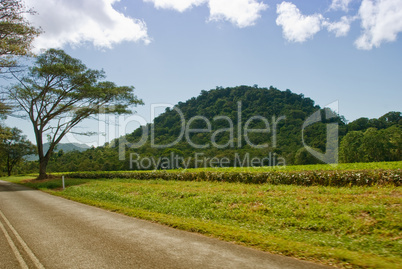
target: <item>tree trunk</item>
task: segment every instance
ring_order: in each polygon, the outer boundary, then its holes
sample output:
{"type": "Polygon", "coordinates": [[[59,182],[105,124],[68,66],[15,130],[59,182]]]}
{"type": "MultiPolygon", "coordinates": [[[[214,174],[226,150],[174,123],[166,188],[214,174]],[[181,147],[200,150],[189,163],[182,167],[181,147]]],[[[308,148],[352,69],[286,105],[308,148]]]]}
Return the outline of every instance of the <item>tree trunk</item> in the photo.
{"type": "Polygon", "coordinates": [[[46,172],[47,169],[48,159],[44,157],[39,160],[39,175],[37,179],[39,180],[48,178],[48,176],[46,172]]]}
{"type": "Polygon", "coordinates": [[[9,178],[11,176],[10,161],[10,157],[8,153],[7,160],[7,171],[9,178]]]}

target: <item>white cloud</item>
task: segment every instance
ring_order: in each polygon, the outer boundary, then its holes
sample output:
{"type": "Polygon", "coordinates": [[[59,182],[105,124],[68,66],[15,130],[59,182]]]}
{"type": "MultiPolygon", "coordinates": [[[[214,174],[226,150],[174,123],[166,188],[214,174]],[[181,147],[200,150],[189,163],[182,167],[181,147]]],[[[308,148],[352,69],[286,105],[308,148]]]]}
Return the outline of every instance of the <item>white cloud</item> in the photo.
{"type": "Polygon", "coordinates": [[[51,48],[60,48],[67,44],[74,46],[78,46],[84,43],[91,42],[95,47],[102,48],[111,48],[116,44],[126,41],[136,42],[141,41],[146,44],[150,42],[147,32],[146,24],[140,20],[128,17],[114,9],[112,5],[119,0],[48,0],[44,1],[38,0],[25,0],[27,7],[33,7],[37,14],[28,18],[33,24],[41,27],[45,32],[34,41],[35,50],[51,48]]]}
{"type": "Polygon", "coordinates": [[[223,20],[228,21],[240,28],[254,25],[257,19],[261,17],[260,13],[269,7],[265,4],[256,0],[142,0],[145,2],[152,2],[156,8],[172,9],[177,11],[182,12],[195,6],[199,6],[203,4],[208,4],[210,11],[209,21],[219,21],[223,20]]]}
{"type": "Polygon", "coordinates": [[[350,26],[352,19],[349,18],[345,16],[343,16],[340,21],[331,23],[327,21],[323,22],[323,25],[326,26],[328,31],[330,32],[334,32],[336,37],[346,36],[348,33],[350,29],[350,26]]]}
{"type": "Polygon", "coordinates": [[[226,20],[232,23],[241,28],[254,25],[256,20],[261,17],[260,13],[269,7],[263,3],[252,0],[209,0],[210,16],[209,20],[212,21],[226,20]]]}
{"type": "Polygon", "coordinates": [[[344,11],[348,11],[349,4],[354,0],[333,0],[331,5],[330,8],[330,9],[334,10],[338,10],[340,9],[344,11]]]}
{"type": "Polygon", "coordinates": [[[193,7],[194,6],[198,6],[208,1],[206,0],[144,0],[144,2],[149,2],[153,3],[156,8],[169,9],[178,10],[176,11],[182,12],[193,7]]]}
{"type": "Polygon", "coordinates": [[[282,26],[283,32],[284,37],[289,41],[294,42],[303,42],[312,37],[321,30],[321,26],[323,18],[322,14],[316,14],[308,16],[302,15],[299,9],[293,3],[287,2],[283,2],[277,5],[277,12],[278,16],[276,22],[277,26],[282,26]]]}
{"type": "Polygon", "coordinates": [[[359,16],[361,20],[361,25],[363,29],[362,35],[356,40],[355,45],[360,49],[369,50],[375,47],[379,47],[384,42],[390,42],[396,40],[398,33],[402,32],[402,0],[363,0],[359,10],[359,16]]]}

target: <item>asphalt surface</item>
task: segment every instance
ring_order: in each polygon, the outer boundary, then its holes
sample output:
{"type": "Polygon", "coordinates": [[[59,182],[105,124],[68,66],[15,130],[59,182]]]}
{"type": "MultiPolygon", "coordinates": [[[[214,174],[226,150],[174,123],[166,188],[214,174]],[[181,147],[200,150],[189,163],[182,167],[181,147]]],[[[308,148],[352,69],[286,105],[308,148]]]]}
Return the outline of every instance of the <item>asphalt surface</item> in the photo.
{"type": "Polygon", "coordinates": [[[290,258],[258,251],[196,234],[177,230],[161,225],[133,218],[85,205],[7,182],[0,181],[0,269],[15,268],[204,268],[292,268],[329,268],[323,266],[290,258]]]}

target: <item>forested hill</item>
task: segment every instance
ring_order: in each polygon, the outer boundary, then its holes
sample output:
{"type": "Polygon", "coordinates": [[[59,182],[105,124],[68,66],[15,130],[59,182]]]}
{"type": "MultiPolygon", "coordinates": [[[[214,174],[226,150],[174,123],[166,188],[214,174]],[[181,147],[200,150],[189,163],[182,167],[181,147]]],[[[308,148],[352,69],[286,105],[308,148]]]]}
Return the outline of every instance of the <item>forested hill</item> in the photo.
{"type": "MultiPolygon", "coordinates": [[[[149,132],[148,142],[152,142],[152,135],[154,135],[154,145],[166,145],[175,141],[179,138],[183,130],[196,129],[209,129],[209,123],[211,131],[205,132],[198,132],[184,133],[182,139],[177,144],[162,151],[165,155],[173,147],[177,153],[186,156],[193,154],[197,151],[201,151],[208,156],[214,156],[227,154],[232,155],[236,152],[246,151],[254,156],[264,156],[271,152],[281,155],[293,161],[294,155],[302,146],[301,134],[302,126],[305,120],[316,111],[320,109],[310,98],[306,98],[302,95],[294,94],[290,90],[282,91],[272,87],[268,89],[255,87],[241,86],[232,88],[218,88],[208,91],[202,91],[200,95],[185,102],[179,102],[174,109],[169,109],[154,120],[154,124],[138,129],[131,134],[126,136],[129,142],[139,142],[144,130],[149,132]],[[245,129],[251,129],[250,133],[245,138],[245,129]],[[255,129],[264,129],[268,131],[258,133],[255,129]],[[266,144],[269,145],[261,149],[258,147],[266,144]],[[227,129],[233,129],[232,133],[227,129]],[[239,137],[239,128],[241,133],[239,137]]],[[[306,133],[306,137],[311,146],[325,151],[325,126],[318,124],[313,128],[309,128],[306,133]]],[[[152,144],[148,143],[135,151],[144,154],[153,151],[148,147],[152,144]]],[[[343,127],[344,123],[338,116],[335,120],[343,127]]]]}
{"type": "Polygon", "coordinates": [[[323,110],[310,99],[289,90],[281,91],[273,87],[267,88],[241,86],[231,88],[218,88],[208,91],[202,91],[200,95],[184,102],[180,102],[173,108],[167,108],[165,112],[154,119],[154,123],[143,126],[124,137],[102,147],[89,149],[81,153],[76,152],[55,154],[49,166],[52,171],[118,170],[141,169],[182,168],[221,165],[227,166],[252,165],[276,165],[282,161],[287,165],[317,163],[321,162],[307,152],[302,141],[303,136],[305,144],[318,151],[326,152],[327,124],[337,122],[339,129],[339,140],[342,144],[344,136],[348,134],[348,144],[343,143],[345,148],[352,149],[352,152],[343,151],[341,147],[341,161],[346,159],[343,154],[354,155],[346,161],[369,161],[378,154],[369,151],[372,146],[366,141],[379,141],[383,144],[374,148],[391,147],[385,150],[393,154],[379,156],[385,160],[400,160],[401,145],[397,136],[401,134],[401,112],[391,112],[378,119],[356,121],[346,124],[343,118],[329,110],[323,110]],[[317,111],[321,112],[322,121],[312,124],[304,129],[304,137],[301,132],[306,121],[317,111]],[[119,150],[123,149],[125,161],[119,160],[119,150]],[[263,163],[249,163],[253,158],[260,160],[265,159],[263,163]],[[214,157],[218,160],[225,160],[224,164],[209,161],[214,157]],[[352,146],[352,140],[357,136],[359,140],[352,146]],[[353,152],[360,152],[360,156],[356,156],[353,152]],[[162,159],[170,161],[162,164],[162,159]],[[209,160],[203,163],[198,160],[209,160]],[[385,137],[382,141],[379,137],[385,137]]]}

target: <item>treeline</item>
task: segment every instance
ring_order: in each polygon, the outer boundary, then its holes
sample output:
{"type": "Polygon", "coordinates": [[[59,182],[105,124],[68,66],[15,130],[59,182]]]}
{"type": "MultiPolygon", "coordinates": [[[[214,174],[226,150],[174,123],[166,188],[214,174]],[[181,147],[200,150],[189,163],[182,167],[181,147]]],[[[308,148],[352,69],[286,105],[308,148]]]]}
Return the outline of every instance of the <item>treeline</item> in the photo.
{"type": "Polygon", "coordinates": [[[18,174],[23,173],[30,171],[36,167],[36,163],[28,162],[24,157],[30,154],[34,154],[36,151],[36,147],[23,135],[21,130],[0,125],[0,175],[6,175],[10,176],[13,172],[18,174]]]}
{"type": "Polygon", "coordinates": [[[397,161],[402,160],[402,118],[400,112],[390,112],[377,119],[360,118],[352,122],[347,125],[348,132],[345,137],[341,140],[340,147],[340,161],[346,163],[361,162],[397,161]]]}

